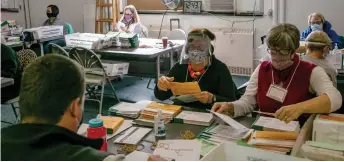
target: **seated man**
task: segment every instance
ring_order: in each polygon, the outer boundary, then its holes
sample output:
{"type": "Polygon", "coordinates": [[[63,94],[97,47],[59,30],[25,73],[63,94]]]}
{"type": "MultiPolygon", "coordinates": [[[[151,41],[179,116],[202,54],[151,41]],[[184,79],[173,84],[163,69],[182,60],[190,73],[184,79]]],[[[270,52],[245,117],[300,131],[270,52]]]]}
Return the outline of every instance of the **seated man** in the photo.
{"type": "Polygon", "coordinates": [[[20,83],[22,75],[22,71],[21,69],[20,62],[14,50],[7,46],[3,44],[1,44],[1,77],[10,78],[14,79],[14,84],[3,88],[1,88],[1,102],[2,104],[9,100],[13,99],[19,95],[20,83]]]}
{"type": "Polygon", "coordinates": [[[84,71],[73,61],[63,56],[55,55],[48,55],[39,58],[30,64],[23,74],[19,100],[20,107],[21,123],[2,129],[1,140],[1,148],[2,160],[9,160],[22,161],[27,160],[34,161],[38,160],[49,161],[84,161],[121,160],[123,157],[111,153],[98,151],[103,143],[103,139],[89,139],[79,135],[76,133],[81,119],[82,119],[85,94],[85,88],[84,71]]]}
{"type": "Polygon", "coordinates": [[[336,77],[337,75],[337,71],[334,67],[329,60],[326,59],[326,57],[329,53],[329,49],[331,45],[332,41],[331,40],[325,32],[319,31],[313,31],[306,39],[306,47],[307,51],[305,55],[303,57],[302,55],[302,60],[312,63],[319,66],[323,68],[330,78],[333,83],[334,86],[337,87],[337,81],[336,77]]]}

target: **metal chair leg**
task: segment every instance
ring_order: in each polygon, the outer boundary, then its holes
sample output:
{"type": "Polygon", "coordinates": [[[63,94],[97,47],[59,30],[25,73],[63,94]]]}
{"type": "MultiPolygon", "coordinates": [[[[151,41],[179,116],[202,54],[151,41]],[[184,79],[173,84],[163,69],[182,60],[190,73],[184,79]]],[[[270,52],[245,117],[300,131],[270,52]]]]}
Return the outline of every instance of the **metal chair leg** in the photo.
{"type": "Polygon", "coordinates": [[[102,90],[101,94],[100,105],[99,114],[102,114],[102,108],[103,100],[105,85],[105,77],[104,80],[102,84],[102,90]]]}
{"type": "Polygon", "coordinates": [[[112,84],[111,80],[107,77],[107,79],[109,83],[116,98],[118,102],[119,104],[120,102],[120,100],[115,90],[115,89],[112,84]]]}
{"type": "Polygon", "coordinates": [[[15,111],[16,107],[15,109],[13,102],[11,105],[13,111],[16,118],[17,120],[18,116],[16,110],[15,111]]]}
{"type": "Polygon", "coordinates": [[[153,79],[149,79],[149,81],[147,85],[147,89],[151,89],[149,87],[152,80],[153,79]]]}

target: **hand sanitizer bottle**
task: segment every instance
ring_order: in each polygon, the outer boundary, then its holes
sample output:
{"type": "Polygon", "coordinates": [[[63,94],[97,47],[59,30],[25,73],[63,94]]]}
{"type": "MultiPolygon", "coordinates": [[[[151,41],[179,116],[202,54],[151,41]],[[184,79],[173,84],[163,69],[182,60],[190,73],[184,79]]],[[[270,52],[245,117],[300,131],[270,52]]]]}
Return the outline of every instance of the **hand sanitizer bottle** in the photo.
{"type": "Polygon", "coordinates": [[[166,136],[165,121],[162,111],[159,109],[156,116],[154,118],[154,127],[155,137],[160,138],[164,138],[166,136]]]}

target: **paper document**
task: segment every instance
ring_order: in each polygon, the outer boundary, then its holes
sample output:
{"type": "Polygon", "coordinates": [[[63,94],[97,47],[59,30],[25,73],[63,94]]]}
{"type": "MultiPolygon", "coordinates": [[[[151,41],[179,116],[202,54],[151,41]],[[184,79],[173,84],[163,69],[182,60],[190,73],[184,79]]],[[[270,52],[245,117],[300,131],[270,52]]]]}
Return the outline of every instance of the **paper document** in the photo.
{"type": "Polygon", "coordinates": [[[180,114],[175,117],[175,118],[180,119],[186,121],[195,122],[206,123],[210,123],[213,119],[213,114],[209,113],[196,112],[190,111],[182,111],[180,114]]]}
{"type": "Polygon", "coordinates": [[[171,90],[174,96],[183,95],[185,95],[199,93],[201,92],[201,90],[199,86],[198,82],[186,82],[182,83],[176,82],[172,82],[170,83],[171,85],[171,90]]]}
{"type": "Polygon", "coordinates": [[[233,127],[221,124],[218,124],[218,125],[212,128],[207,131],[206,132],[210,133],[212,136],[217,137],[224,138],[239,139],[243,139],[247,138],[253,130],[249,131],[250,133],[244,132],[240,130],[233,128],[233,127]]]}
{"type": "Polygon", "coordinates": [[[117,138],[114,142],[115,143],[126,144],[130,144],[135,145],[139,143],[152,129],[148,128],[131,127],[122,135],[117,138]]]}
{"type": "Polygon", "coordinates": [[[236,121],[230,117],[226,115],[211,111],[211,113],[215,114],[215,115],[221,119],[226,123],[235,129],[242,130],[243,130],[243,132],[249,131],[249,129],[243,125],[236,121]]]}
{"type": "Polygon", "coordinates": [[[147,161],[150,155],[150,154],[143,152],[139,151],[135,151],[127,155],[123,161],[147,161]]]}
{"type": "Polygon", "coordinates": [[[194,96],[190,95],[181,95],[174,98],[185,103],[189,103],[193,102],[198,101],[194,96]]]}
{"type": "Polygon", "coordinates": [[[201,143],[197,140],[160,140],[157,145],[156,149],[154,150],[153,155],[159,155],[167,160],[184,161],[197,161],[200,159],[201,149],[201,143]]]}
{"type": "Polygon", "coordinates": [[[299,132],[300,128],[298,121],[292,121],[288,123],[288,124],[283,121],[280,120],[275,118],[260,116],[258,120],[254,123],[254,125],[259,126],[261,126],[265,128],[273,129],[283,131],[299,132]]]}

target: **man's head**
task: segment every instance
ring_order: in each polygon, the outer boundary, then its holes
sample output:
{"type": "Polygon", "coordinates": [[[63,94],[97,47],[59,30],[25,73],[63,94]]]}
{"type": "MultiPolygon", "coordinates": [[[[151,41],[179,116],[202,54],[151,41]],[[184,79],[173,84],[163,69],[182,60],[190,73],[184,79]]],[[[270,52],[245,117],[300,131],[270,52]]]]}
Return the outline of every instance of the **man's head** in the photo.
{"type": "Polygon", "coordinates": [[[330,45],[331,47],[332,41],[331,39],[325,32],[321,31],[313,31],[311,34],[310,33],[306,39],[306,45],[308,52],[314,53],[318,53],[324,58],[326,57],[330,50],[330,45]]]}
{"type": "Polygon", "coordinates": [[[41,57],[32,62],[23,73],[20,92],[20,98],[19,102],[20,106],[20,112],[22,123],[53,124],[64,127],[76,132],[83,113],[84,96],[85,86],[84,73],[82,68],[74,61],[66,57],[58,55],[46,55],[48,56],[41,57]]]}
{"type": "Polygon", "coordinates": [[[308,18],[308,23],[312,30],[313,31],[323,31],[325,20],[325,19],[323,15],[319,13],[313,13],[309,15],[308,18]]]}

